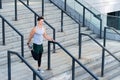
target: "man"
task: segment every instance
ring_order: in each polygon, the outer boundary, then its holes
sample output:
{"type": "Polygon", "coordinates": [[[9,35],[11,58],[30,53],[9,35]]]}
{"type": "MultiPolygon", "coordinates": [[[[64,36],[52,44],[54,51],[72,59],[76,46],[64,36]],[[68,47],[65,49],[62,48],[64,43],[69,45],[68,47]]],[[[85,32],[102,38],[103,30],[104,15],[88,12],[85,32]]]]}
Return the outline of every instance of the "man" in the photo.
{"type": "Polygon", "coordinates": [[[32,30],[31,30],[27,45],[30,46],[30,43],[33,37],[33,50],[30,52],[33,52],[33,54],[37,54],[38,56],[37,57],[39,58],[36,59],[38,63],[38,71],[42,70],[40,68],[41,64],[41,60],[43,52],[43,38],[44,38],[50,41],[54,41],[51,37],[47,35],[46,30],[43,26],[44,18],[42,17],[38,17],[37,21],[38,21],[37,27],[36,25],[32,30]]]}

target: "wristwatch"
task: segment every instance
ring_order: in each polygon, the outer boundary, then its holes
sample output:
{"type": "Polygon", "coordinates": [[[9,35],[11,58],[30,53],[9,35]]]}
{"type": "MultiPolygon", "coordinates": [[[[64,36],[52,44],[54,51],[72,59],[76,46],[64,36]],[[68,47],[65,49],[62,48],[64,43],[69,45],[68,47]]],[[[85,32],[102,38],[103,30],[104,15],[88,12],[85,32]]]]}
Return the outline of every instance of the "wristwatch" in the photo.
{"type": "Polygon", "coordinates": [[[29,43],[26,44],[29,45],[29,43]]]}

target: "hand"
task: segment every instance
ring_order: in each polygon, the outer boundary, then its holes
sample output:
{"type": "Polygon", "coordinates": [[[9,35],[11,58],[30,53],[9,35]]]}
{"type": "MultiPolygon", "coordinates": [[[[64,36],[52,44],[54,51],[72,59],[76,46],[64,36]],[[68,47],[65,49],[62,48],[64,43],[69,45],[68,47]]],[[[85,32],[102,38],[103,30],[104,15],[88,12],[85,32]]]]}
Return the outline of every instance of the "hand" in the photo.
{"type": "Polygon", "coordinates": [[[27,44],[29,49],[32,50],[32,44],[31,46],[28,42],[27,44]]]}
{"type": "Polygon", "coordinates": [[[29,45],[29,43],[26,44],[29,45]]]}
{"type": "Polygon", "coordinates": [[[51,38],[51,40],[49,40],[55,42],[55,40],[51,38]]]}

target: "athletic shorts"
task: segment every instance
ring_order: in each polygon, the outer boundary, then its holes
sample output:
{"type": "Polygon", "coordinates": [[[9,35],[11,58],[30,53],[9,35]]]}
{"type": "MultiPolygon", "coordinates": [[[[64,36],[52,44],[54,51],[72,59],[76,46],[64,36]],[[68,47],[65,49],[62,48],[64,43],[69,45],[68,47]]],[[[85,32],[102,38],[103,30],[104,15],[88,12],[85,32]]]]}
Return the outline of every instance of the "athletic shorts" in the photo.
{"type": "Polygon", "coordinates": [[[43,53],[43,44],[40,45],[33,43],[33,49],[34,53],[38,54],[43,53]]]}

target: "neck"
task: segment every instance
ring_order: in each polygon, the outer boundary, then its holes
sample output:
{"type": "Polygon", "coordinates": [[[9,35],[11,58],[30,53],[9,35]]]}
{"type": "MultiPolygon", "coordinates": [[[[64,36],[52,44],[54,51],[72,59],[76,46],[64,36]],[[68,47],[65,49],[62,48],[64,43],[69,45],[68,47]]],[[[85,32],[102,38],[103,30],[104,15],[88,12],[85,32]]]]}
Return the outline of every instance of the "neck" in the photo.
{"type": "Polygon", "coordinates": [[[38,27],[41,28],[42,28],[42,24],[38,24],[38,27]]]}

